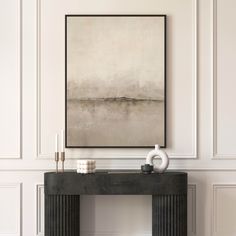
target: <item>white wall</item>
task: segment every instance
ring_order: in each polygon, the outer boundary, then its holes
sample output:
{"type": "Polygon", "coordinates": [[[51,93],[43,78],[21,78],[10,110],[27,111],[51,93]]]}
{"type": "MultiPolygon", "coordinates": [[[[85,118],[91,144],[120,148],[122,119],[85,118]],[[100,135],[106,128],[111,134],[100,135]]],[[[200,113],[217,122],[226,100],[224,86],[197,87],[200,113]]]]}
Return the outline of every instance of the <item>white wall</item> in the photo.
{"type": "MultiPolygon", "coordinates": [[[[168,104],[167,133],[168,153],[171,157],[170,168],[189,172],[188,219],[189,236],[236,236],[236,144],[235,138],[236,128],[235,94],[236,29],[234,24],[236,20],[235,10],[236,0],[102,0],[98,1],[84,0],[0,0],[0,8],[0,124],[0,236],[22,236],[43,235],[43,204],[43,172],[54,170],[53,151],[54,134],[64,128],[64,14],[150,14],[168,14],[167,35],[167,94],[168,104]]],[[[88,196],[81,199],[82,214],[81,227],[82,235],[141,236],[151,235],[151,198],[147,196],[88,196]]],[[[142,149],[77,149],[75,150],[66,150],[66,168],[76,168],[76,159],[88,157],[96,159],[99,168],[125,169],[136,169],[140,167],[148,150],[142,149]]]]}

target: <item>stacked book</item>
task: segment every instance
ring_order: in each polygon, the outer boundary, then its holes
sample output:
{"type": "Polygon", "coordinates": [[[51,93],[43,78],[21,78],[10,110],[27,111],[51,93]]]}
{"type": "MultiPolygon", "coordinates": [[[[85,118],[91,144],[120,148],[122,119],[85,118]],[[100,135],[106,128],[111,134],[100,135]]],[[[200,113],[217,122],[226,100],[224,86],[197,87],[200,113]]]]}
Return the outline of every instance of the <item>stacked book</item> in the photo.
{"type": "Polygon", "coordinates": [[[91,173],[95,173],[96,167],[96,161],[94,160],[77,160],[77,173],[86,174],[91,173]]]}

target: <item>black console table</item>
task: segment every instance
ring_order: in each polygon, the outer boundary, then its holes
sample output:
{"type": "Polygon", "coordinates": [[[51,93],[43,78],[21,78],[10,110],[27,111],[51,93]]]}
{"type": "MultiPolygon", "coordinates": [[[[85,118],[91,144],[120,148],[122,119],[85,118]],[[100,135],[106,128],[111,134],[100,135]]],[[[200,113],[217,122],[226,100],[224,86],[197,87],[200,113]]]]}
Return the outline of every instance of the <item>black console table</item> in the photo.
{"type": "Polygon", "coordinates": [[[94,174],[82,175],[75,172],[69,172],[59,173],[52,172],[44,174],[45,194],[45,236],[80,236],[80,195],[152,195],[152,236],[187,236],[187,174],[179,172],[167,172],[163,174],[144,174],[136,172],[98,172],[94,174]]]}

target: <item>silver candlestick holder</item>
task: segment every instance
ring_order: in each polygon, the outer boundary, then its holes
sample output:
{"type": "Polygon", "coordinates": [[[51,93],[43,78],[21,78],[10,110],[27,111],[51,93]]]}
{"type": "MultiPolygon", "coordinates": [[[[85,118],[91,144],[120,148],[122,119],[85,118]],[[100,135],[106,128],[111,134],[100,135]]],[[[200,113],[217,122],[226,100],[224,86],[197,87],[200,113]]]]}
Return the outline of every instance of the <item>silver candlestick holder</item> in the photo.
{"type": "Polygon", "coordinates": [[[61,152],[61,156],[62,168],[62,172],[64,172],[64,168],[65,156],[65,152],[61,152]]]}
{"type": "Polygon", "coordinates": [[[56,168],[56,173],[58,173],[58,168],[59,156],[59,152],[55,152],[55,156],[56,168]]]}

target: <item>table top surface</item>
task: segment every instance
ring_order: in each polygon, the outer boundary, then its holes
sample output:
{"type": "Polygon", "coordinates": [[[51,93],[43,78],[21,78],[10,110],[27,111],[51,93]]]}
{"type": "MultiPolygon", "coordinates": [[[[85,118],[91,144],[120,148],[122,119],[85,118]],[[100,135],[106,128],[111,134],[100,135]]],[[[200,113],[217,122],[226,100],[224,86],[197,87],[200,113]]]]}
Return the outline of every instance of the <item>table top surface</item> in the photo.
{"type": "Polygon", "coordinates": [[[84,175],[88,176],[101,175],[110,175],[110,174],[114,175],[118,174],[131,175],[142,175],[146,176],[151,175],[167,176],[176,175],[187,175],[187,173],[186,172],[170,171],[165,171],[165,172],[160,174],[160,173],[153,172],[150,174],[145,174],[140,171],[142,170],[96,170],[96,172],[91,174],[81,174],[76,172],[76,170],[67,170],[63,172],[59,171],[57,174],[54,170],[54,172],[47,172],[44,174],[49,175],[70,175],[84,175]]]}
{"type": "Polygon", "coordinates": [[[79,174],[75,171],[70,171],[55,173],[57,172],[48,172],[44,174],[45,194],[65,194],[72,195],[93,194],[91,195],[108,194],[112,195],[115,194],[140,194],[147,195],[154,194],[187,194],[187,173],[181,172],[172,171],[168,171],[162,174],[155,173],[149,174],[144,174],[140,171],[129,171],[125,170],[121,171],[110,171],[98,171],[93,174],[79,174]]]}

